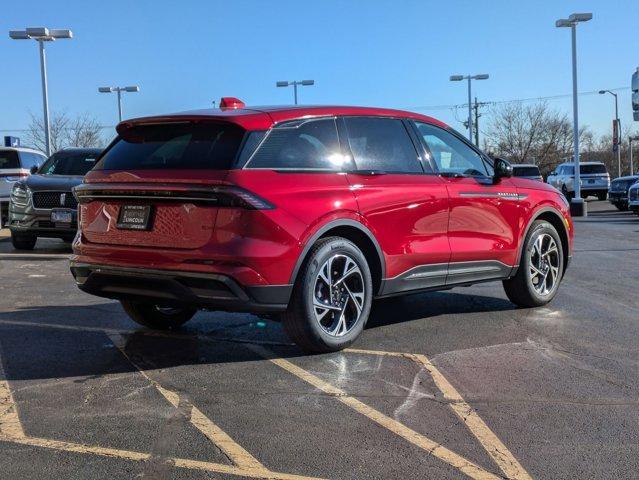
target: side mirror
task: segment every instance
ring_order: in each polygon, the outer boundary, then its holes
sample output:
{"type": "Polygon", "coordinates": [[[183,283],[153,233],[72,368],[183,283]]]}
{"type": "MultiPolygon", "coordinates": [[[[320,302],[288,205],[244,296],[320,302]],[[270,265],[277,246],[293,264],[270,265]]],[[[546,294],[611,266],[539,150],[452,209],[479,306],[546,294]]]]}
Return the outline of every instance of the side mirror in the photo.
{"type": "Polygon", "coordinates": [[[493,178],[495,183],[499,181],[502,178],[508,178],[513,176],[513,168],[511,164],[506,160],[498,157],[494,159],[494,176],[493,178]]]}
{"type": "Polygon", "coordinates": [[[37,173],[37,172],[39,168],[37,165],[33,165],[30,169],[30,173],[33,174],[37,173]]]}

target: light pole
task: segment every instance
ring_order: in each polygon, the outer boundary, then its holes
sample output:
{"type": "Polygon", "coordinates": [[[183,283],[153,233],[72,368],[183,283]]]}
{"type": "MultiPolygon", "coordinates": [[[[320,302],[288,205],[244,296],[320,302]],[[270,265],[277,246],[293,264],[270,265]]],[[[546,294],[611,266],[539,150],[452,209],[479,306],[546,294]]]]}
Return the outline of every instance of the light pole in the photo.
{"type": "Polygon", "coordinates": [[[310,86],[314,85],[314,80],[303,80],[299,81],[276,81],[276,87],[283,87],[294,86],[294,104],[297,105],[298,103],[298,96],[297,89],[298,85],[306,86],[310,86]]]}
{"type": "Polygon", "coordinates": [[[119,121],[122,122],[122,111],[121,92],[139,92],[139,86],[127,86],[125,87],[99,87],[98,90],[101,93],[108,93],[117,92],[118,108],[119,121]]]}
{"type": "MultiPolygon", "coordinates": [[[[609,90],[600,90],[599,94],[609,93],[614,96],[615,106],[615,111],[616,133],[616,138],[617,139],[613,138],[613,145],[616,139],[617,143],[615,146],[617,151],[618,169],[618,176],[621,177],[621,146],[619,143],[621,136],[621,130],[620,121],[618,115],[618,95],[609,90]]],[[[615,131],[612,135],[614,136],[615,131]]]]}
{"type": "Polygon", "coordinates": [[[468,83],[468,121],[469,139],[472,143],[473,139],[472,116],[471,93],[471,80],[485,80],[489,78],[489,74],[479,74],[475,75],[450,75],[450,81],[461,81],[467,79],[468,83]]]}
{"type": "Polygon", "coordinates": [[[633,175],[634,168],[633,163],[633,152],[632,147],[633,141],[639,141],[639,135],[635,135],[637,136],[630,136],[629,139],[629,157],[630,175],[633,175]]]}
{"type": "Polygon", "coordinates": [[[54,41],[57,39],[69,39],[73,37],[72,31],[67,29],[49,29],[45,27],[30,27],[23,30],[9,31],[10,38],[16,40],[22,40],[35,39],[39,44],[40,60],[43,96],[43,104],[45,143],[45,147],[47,156],[51,156],[50,145],[50,128],[48,102],[48,93],[46,63],[46,54],[44,46],[44,42],[54,41]]]}
{"type": "Polygon", "coordinates": [[[578,109],[577,84],[577,69],[576,46],[576,27],[578,23],[588,21],[592,19],[592,13],[574,13],[567,19],[560,19],[556,21],[555,26],[559,28],[564,27],[570,27],[572,36],[572,69],[573,91],[573,141],[575,178],[574,182],[575,196],[571,203],[571,213],[575,216],[586,216],[587,214],[585,203],[581,197],[579,151],[578,109]]]}

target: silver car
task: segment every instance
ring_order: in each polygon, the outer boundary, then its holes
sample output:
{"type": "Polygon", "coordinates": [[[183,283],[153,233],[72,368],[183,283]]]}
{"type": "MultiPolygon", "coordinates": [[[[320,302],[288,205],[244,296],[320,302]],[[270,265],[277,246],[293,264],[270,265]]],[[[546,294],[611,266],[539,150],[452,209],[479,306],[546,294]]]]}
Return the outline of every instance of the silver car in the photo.
{"type": "MultiPolygon", "coordinates": [[[[610,177],[604,164],[600,162],[582,162],[580,165],[580,175],[581,197],[595,196],[600,200],[606,200],[610,184],[610,177]]],[[[547,182],[562,192],[569,199],[574,197],[575,191],[575,166],[573,162],[560,164],[547,178],[547,182]]]]}
{"type": "Polygon", "coordinates": [[[46,161],[46,156],[40,151],[33,149],[21,147],[0,147],[0,215],[2,226],[7,220],[8,202],[14,183],[29,176],[32,172],[46,161]]]}

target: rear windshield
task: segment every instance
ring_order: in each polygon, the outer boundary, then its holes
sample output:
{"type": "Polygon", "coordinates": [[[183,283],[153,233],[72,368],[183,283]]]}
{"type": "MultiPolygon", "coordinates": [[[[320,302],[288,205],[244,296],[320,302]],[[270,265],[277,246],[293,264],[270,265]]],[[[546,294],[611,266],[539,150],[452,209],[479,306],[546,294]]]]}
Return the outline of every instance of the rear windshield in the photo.
{"type": "Polygon", "coordinates": [[[608,172],[603,164],[595,164],[593,165],[580,165],[580,173],[583,174],[605,174],[608,172]]]}
{"type": "Polygon", "coordinates": [[[21,168],[17,152],[10,150],[5,151],[0,151],[0,169],[17,169],[21,168]]]}
{"type": "Polygon", "coordinates": [[[540,176],[540,172],[538,168],[539,167],[521,167],[515,166],[513,172],[515,177],[516,176],[522,177],[525,176],[540,176]]]}
{"type": "Polygon", "coordinates": [[[58,175],[83,176],[95,166],[99,152],[58,151],[54,154],[43,164],[37,173],[45,175],[58,175]]]}
{"type": "Polygon", "coordinates": [[[177,123],[173,124],[149,125],[134,126],[121,135],[113,146],[105,153],[96,166],[96,170],[174,169],[210,169],[219,170],[231,168],[243,138],[244,130],[232,124],[212,123],[177,123]]]}

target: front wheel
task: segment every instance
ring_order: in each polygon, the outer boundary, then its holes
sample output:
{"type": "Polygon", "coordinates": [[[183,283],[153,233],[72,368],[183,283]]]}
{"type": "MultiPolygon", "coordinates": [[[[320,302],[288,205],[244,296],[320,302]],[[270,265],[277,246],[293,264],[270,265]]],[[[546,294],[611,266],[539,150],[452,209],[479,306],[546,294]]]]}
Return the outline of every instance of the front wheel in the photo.
{"type": "Polygon", "coordinates": [[[132,320],[141,325],[150,328],[160,330],[173,330],[178,328],[193,317],[198,310],[190,307],[166,307],[149,303],[137,302],[126,300],[121,300],[120,302],[123,308],[132,320]]]}
{"type": "Polygon", "coordinates": [[[12,231],[11,234],[11,239],[14,249],[21,250],[33,250],[37,241],[37,237],[30,234],[26,234],[16,233],[12,231]]]}
{"type": "Polygon", "coordinates": [[[516,275],[502,282],[508,299],[520,307],[536,307],[544,305],[551,301],[556,294],[560,282],[563,276],[564,258],[561,239],[557,231],[553,225],[545,221],[535,221],[531,227],[524,245],[519,266],[516,275]]]}
{"type": "Polygon", "coordinates": [[[341,237],[330,237],[321,240],[312,248],[297,278],[288,310],[282,315],[283,327],[290,338],[305,352],[314,353],[331,352],[344,349],[354,342],[361,333],[369,316],[373,294],[372,281],[369,267],[363,254],[355,244],[341,237]]]}
{"type": "Polygon", "coordinates": [[[597,195],[598,200],[602,201],[606,200],[608,196],[607,192],[599,192],[597,195]]]}

